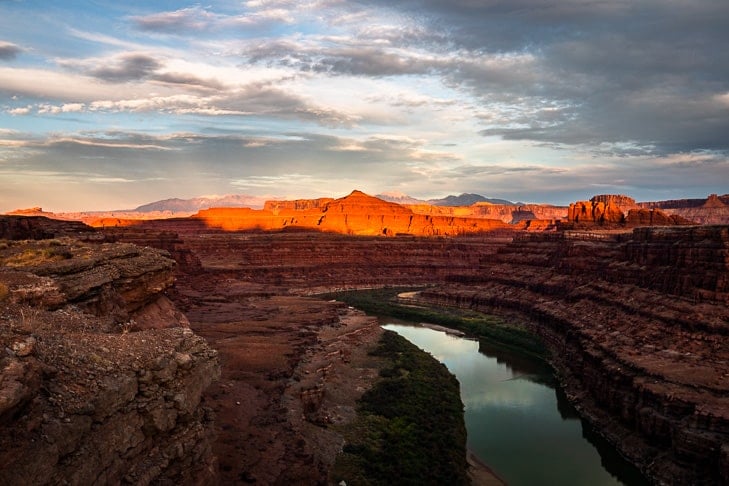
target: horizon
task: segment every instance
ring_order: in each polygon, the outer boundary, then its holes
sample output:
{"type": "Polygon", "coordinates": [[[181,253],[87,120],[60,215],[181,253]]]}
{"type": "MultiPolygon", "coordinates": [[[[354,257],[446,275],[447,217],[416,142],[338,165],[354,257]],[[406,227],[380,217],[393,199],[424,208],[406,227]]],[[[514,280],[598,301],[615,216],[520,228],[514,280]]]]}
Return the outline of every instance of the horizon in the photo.
{"type": "Polygon", "coordinates": [[[190,199],[205,194],[230,194],[287,199],[342,197],[355,188],[372,195],[396,191],[424,201],[469,192],[497,199],[564,206],[600,194],[625,194],[639,201],[701,198],[729,193],[729,51],[729,4],[718,0],[617,2],[597,0],[519,0],[476,3],[466,0],[358,1],[314,0],[251,0],[233,3],[220,0],[205,3],[80,1],[69,5],[42,5],[32,1],[14,0],[0,3],[0,213],[36,206],[52,212],[117,211],[171,198],[190,199]]]}
{"type": "MultiPolygon", "coordinates": [[[[189,198],[168,198],[147,202],[134,207],[106,209],[92,209],[68,211],[61,210],[57,211],[40,206],[32,206],[4,211],[0,211],[0,214],[4,214],[16,212],[40,210],[45,213],[62,214],[86,213],[135,212],[143,206],[171,201],[181,201],[185,202],[197,199],[217,200],[232,197],[239,197],[252,199],[258,203],[244,206],[204,206],[206,207],[263,209],[264,204],[269,201],[289,201],[297,199],[318,199],[316,198],[289,198],[270,196],[252,196],[244,194],[226,194],[224,195],[206,195],[189,198]]],[[[368,194],[358,189],[354,189],[343,195],[320,196],[323,198],[342,199],[360,191],[365,195],[390,202],[386,199],[382,199],[382,196],[395,198],[400,197],[411,198],[423,203],[442,201],[449,197],[480,196],[486,199],[500,199],[473,193],[450,194],[442,198],[420,199],[401,192],[393,191],[375,194],[368,194]]],[[[568,208],[572,203],[590,200],[594,197],[608,195],[632,197],[626,194],[594,194],[586,199],[571,201],[566,204],[555,204],[532,201],[508,201],[514,205],[536,205],[560,207],[568,208]]],[[[707,199],[711,196],[729,196],[729,194],[707,194],[706,197],[696,198],[680,198],[676,200],[700,200],[707,199]]],[[[668,200],[645,201],[632,198],[637,203],[659,202],[668,200]]],[[[411,203],[405,202],[401,203],[393,201],[397,204],[406,206],[411,203]]],[[[190,211],[177,211],[181,213],[190,211]]]]}

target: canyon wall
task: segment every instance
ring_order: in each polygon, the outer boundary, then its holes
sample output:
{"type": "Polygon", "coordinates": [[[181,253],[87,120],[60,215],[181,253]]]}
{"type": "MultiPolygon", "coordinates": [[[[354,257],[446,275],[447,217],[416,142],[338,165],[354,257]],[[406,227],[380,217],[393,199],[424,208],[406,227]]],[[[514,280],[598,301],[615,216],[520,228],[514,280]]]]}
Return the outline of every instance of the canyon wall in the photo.
{"type": "Polygon", "coordinates": [[[710,227],[642,228],[623,234],[576,232],[557,234],[525,235],[499,250],[496,255],[482,259],[480,275],[451,275],[451,283],[420,292],[418,299],[424,303],[464,307],[506,316],[524,325],[542,337],[552,352],[552,361],[571,400],[602,434],[658,484],[717,484],[729,482],[729,307],[729,226],[710,227]]]}
{"type": "Polygon", "coordinates": [[[639,203],[640,207],[649,209],[658,208],[668,214],[679,216],[700,224],[729,224],[729,193],[721,196],[714,194],[705,199],[675,200],[639,203]]]}
{"type": "MultiPolygon", "coordinates": [[[[422,303],[468,307],[519,321],[543,338],[553,352],[551,359],[572,401],[606,438],[656,481],[671,484],[711,484],[729,481],[728,437],[729,318],[729,226],[682,226],[605,230],[600,228],[533,234],[522,233],[515,237],[399,238],[357,237],[317,232],[265,233],[225,233],[195,219],[149,223],[148,230],[176,231],[182,244],[201,262],[200,286],[215,281],[214,288],[230,287],[235,293],[261,296],[387,285],[438,284],[419,293],[422,303]]],[[[185,304],[187,296],[181,295],[175,301],[185,304]]]]}
{"type": "Polygon", "coordinates": [[[153,483],[216,484],[217,464],[212,452],[213,432],[211,415],[201,400],[202,394],[219,372],[217,353],[189,329],[187,320],[162,293],[173,283],[174,261],[164,252],[128,244],[96,245],[65,237],[52,240],[3,242],[0,246],[0,341],[4,350],[0,363],[0,484],[148,484],[153,483]]]}

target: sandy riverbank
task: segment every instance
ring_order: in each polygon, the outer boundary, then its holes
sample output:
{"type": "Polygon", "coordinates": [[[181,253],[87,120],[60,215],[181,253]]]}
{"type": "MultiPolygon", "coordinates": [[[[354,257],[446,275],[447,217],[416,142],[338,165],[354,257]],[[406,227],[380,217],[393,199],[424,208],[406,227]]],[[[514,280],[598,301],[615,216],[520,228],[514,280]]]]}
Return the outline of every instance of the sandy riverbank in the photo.
{"type": "Polygon", "coordinates": [[[469,466],[469,475],[472,485],[477,486],[503,486],[507,483],[500,478],[499,478],[495,472],[487,465],[478,458],[470,449],[467,453],[467,458],[469,466]]]}

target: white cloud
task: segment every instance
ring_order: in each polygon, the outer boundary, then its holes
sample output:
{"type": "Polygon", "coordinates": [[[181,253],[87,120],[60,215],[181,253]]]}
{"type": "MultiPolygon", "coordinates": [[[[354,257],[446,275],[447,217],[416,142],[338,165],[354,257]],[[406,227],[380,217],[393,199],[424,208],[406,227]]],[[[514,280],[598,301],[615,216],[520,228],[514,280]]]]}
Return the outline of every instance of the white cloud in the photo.
{"type": "Polygon", "coordinates": [[[8,113],[14,116],[19,116],[26,115],[30,113],[32,109],[32,105],[27,105],[29,106],[15,108],[11,109],[8,109],[7,112],[8,113]]]}

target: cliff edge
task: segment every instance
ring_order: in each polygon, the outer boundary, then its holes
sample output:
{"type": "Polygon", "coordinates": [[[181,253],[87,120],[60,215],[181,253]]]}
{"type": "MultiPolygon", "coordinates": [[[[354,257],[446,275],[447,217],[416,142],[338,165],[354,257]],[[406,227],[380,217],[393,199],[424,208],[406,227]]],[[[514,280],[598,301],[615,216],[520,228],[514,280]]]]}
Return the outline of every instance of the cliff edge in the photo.
{"type": "Polygon", "coordinates": [[[0,241],[0,357],[0,484],[146,484],[163,481],[185,484],[214,484],[218,470],[211,448],[213,432],[211,415],[201,400],[202,394],[219,373],[217,353],[189,329],[188,322],[162,293],[172,284],[174,263],[165,252],[126,244],[95,245],[67,237],[37,241],[0,241]]]}

